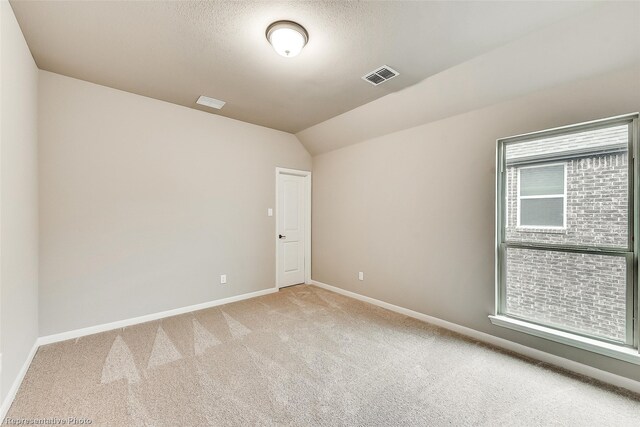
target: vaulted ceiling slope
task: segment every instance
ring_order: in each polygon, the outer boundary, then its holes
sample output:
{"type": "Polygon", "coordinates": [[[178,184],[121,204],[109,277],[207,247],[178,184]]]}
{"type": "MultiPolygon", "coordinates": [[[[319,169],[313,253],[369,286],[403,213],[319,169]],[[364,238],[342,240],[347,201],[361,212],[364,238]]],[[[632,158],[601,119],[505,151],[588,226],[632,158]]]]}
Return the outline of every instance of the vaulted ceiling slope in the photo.
{"type": "Polygon", "coordinates": [[[311,154],[315,155],[402,130],[491,105],[533,92],[619,70],[629,70],[640,83],[640,2],[611,2],[601,4],[578,16],[569,18],[430,77],[411,87],[383,97],[295,134],[311,154]]]}
{"type": "Polygon", "coordinates": [[[592,2],[526,2],[312,1],[35,1],[13,0],[11,3],[36,62],[41,69],[193,108],[204,109],[194,103],[201,94],[227,101],[223,109],[212,113],[295,133],[339,115],[383,96],[410,86],[438,73],[547,26],[595,7],[592,2]],[[283,59],[272,50],[265,37],[265,29],[271,22],[283,19],[296,20],[309,31],[310,41],[299,57],[283,59]],[[384,64],[400,71],[400,75],[377,88],[361,80],[360,76],[384,64]]]}

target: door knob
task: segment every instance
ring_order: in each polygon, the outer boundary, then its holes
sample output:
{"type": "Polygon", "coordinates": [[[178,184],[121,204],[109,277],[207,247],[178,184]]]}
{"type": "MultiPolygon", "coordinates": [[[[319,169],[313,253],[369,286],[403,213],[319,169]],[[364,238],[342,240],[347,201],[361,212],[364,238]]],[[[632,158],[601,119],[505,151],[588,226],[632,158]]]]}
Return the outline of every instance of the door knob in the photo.
{"type": "Polygon", "coordinates": [[[279,234],[279,239],[285,239],[286,237],[286,236],[279,234]]]}

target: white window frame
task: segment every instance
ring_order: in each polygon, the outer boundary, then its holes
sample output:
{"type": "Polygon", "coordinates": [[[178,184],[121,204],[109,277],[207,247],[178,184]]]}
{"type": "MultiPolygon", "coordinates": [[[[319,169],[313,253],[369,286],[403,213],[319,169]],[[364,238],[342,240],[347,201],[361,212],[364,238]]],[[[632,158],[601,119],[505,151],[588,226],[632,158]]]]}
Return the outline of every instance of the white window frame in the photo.
{"type": "Polygon", "coordinates": [[[525,230],[530,230],[534,231],[539,230],[566,230],[567,224],[567,162],[557,162],[555,163],[515,167],[517,168],[517,228],[525,230]],[[557,166],[562,164],[563,168],[564,181],[563,184],[564,192],[561,194],[538,195],[532,196],[521,196],[521,170],[554,166],[557,166]],[[525,225],[521,225],[521,199],[550,199],[552,198],[563,198],[563,221],[562,226],[525,225]]]}
{"type": "MultiPolygon", "coordinates": [[[[638,255],[640,251],[640,239],[634,239],[635,230],[640,230],[640,159],[639,151],[640,139],[640,113],[634,113],[621,116],[504,138],[497,140],[496,187],[496,206],[495,309],[489,317],[491,324],[628,362],[640,365],[640,329],[639,312],[640,300],[638,255]],[[512,143],[584,131],[610,127],[626,124],[629,130],[628,147],[629,205],[629,229],[627,245],[613,248],[572,245],[571,244],[510,241],[506,239],[507,215],[507,183],[506,146],[512,143]],[[506,255],[508,248],[518,248],[616,256],[625,258],[627,267],[626,304],[627,302],[625,343],[578,333],[510,315],[506,311],[506,255]]],[[[565,196],[568,189],[565,182],[565,196]]]]}

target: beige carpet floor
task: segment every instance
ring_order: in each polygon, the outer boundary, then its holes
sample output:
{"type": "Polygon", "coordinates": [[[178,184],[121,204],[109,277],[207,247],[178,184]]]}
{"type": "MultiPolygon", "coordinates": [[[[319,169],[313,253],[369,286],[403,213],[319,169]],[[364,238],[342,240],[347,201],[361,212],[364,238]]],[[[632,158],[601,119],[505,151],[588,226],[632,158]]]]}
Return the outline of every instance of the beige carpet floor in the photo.
{"type": "Polygon", "coordinates": [[[328,426],[462,425],[469,426],[640,426],[640,397],[619,392],[504,353],[424,323],[316,287],[300,285],[275,294],[41,347],[38,351],[7,417],[14,419],[90,419],[93,425],[128,426],[245,426],[263,425],[328,426]]]}

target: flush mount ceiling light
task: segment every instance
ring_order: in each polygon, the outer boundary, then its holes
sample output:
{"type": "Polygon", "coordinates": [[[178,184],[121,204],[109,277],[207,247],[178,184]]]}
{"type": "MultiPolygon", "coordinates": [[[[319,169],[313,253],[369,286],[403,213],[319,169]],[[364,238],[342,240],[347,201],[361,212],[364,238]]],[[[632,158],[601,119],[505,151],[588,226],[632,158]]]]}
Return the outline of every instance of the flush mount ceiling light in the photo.
{"type": "Polygon", "coordinates": [[[269,42],[277,53],[285,57],[294,57],[299,54],[308,41],[308,33],[302,26],[294,22],[285,20],[272,23],[266,30],[266,37],[269,42]]]}

